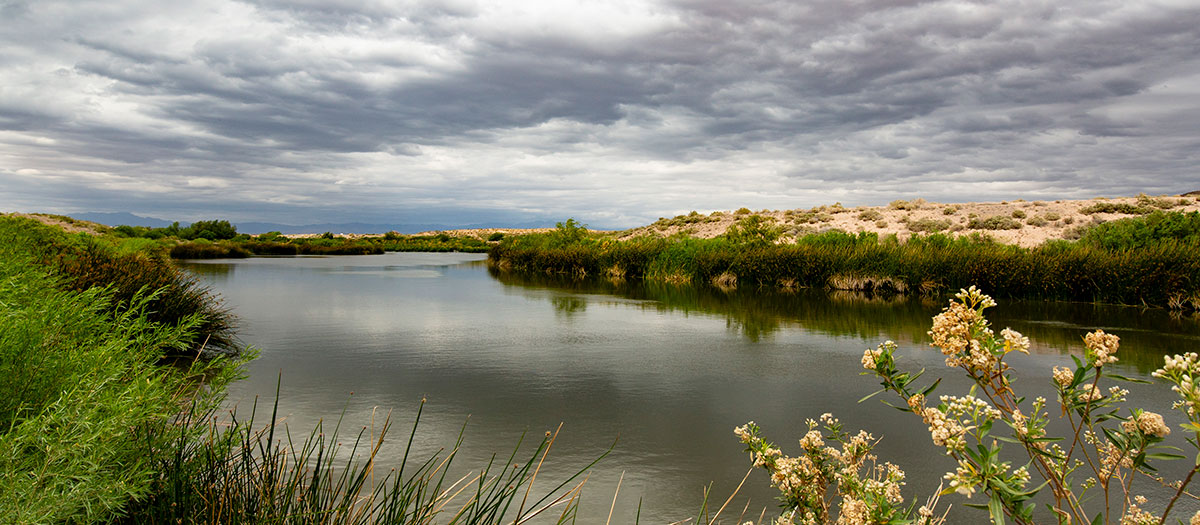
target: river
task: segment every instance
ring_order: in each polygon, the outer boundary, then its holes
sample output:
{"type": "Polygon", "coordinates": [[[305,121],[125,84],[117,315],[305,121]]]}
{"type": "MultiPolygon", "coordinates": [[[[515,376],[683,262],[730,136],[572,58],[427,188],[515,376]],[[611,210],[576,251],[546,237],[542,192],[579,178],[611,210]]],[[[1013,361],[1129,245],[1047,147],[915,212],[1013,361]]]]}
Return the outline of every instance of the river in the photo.
{"type": "MultiPolygon", "coordinates": [[[[965,393],[966,385],[924,335],[942,302],[805,291],[723,290],[638,282],[578,282],[550,277],[532,278],[495,272],[476,254],[391,253],[370,256],[263,258],[185,262],[239,317],[239,337],[261,353],[247,368],[248,377],[232,386],[229,401],[244,415],[257,396],[260,405],[272,402],[278,381],[281,413],[294,434],[306,434],[317,421],[335,422],[344,412],[344,428],[379,427],[389,412],[395,426],[379,460],[382,465],[398,465],[420,399],[428,399],[415,444],[417,457],[451,446],[465,423],[465,440],[456,462],[458,471],[478,470],[494,452],[506,458],[524,432],[533,443],[562,423],[562,431],[538,479],[563,479],[616,444],[614,451],[591,470],[579,511],[579,523],[604,523],[616,493],[612,523],[666,523],[694,517],[711,482],[710,506],[718,507],[745,476],[751,462],[731,430],[752,419],[786,452],[797,453],[806,420],[831,411],[850,430],[862,428],[881,438],[875,452],[908,472],[907,498],[929,496],[953,464],[934,447],[919,419],[873,400],[857,403],[878,384],[860,373],[862,351],[887,339],[898,342],[903,368],[928,368],[930,377],[945,377],[940,393],[965,393]]],[[[1001,302],[990,317],[996,330],[1008,325],[1033,339],[1032,354],[1012,356],[1021,393],[1052,397],[1050,367],[1069,363],[1068,353],[1082,353],[1082,334],[1100,327],[1123,338],[1116,372],[1145,379],[1166,354],[1197,350],[1200,321],[1159,310],[1063,303],[1001,302]]],[[[753,518],[776,515],[774,494],[763,471],[755,471],[722,516],[730,524],[748,504],[753,518]]],[[[1166,385],[1127,385],[1132,403],[1165,414],[1174,396],[1166,385]]],[[[962,496],[944,496],[962,519],[985,519],[981,511],[962,509],[962,496]]]]}

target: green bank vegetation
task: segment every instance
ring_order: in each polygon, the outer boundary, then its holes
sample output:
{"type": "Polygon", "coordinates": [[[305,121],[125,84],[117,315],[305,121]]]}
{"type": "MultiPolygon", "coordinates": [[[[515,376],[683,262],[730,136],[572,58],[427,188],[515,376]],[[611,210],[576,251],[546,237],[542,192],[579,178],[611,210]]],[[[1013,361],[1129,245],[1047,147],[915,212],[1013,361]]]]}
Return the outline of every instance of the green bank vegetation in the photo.
{"type": "Polygon", "coordinates": [[[427,458],[411,452],[421,413],[417,409],[401,465],[377,465],[375,460],[389,432],[392,420],[346,433],[341,422],[294,438],[275,412],[251,408],[249,418],[220,413],[226,386],[238,377],[250,355],[233,340],[231,317],[202,289],[164,257],[141,251],[126,253],[106,239],[86,234],[70,234],[30,219],[0,215],[0,477],[0,523],[491,523],[519,521],[544,513],[561,522],[574,518],[586,465],[575,474],[553,482],[536,478],[558,433],[550,433],[530,446],[520,446],[462,478],[449,475],[461,439],[427,458]]]}
{"type": "Polygon", "coordinates": [[[833,231],[803,236],[781,245],[781,228],[759,215],[746,215],[716,239],[645,236],[624,240],[594,233],[570,219],[548,233],[506,238],[489,252],[489,263],[502,270],[716,285],[725,288],[741,287],[814,288],[936,295],[973,285],[985,287],[1000,297],[1098,302],[1198,310],[1200,301],[1200,214],[1159,211],[1144,216],[1108,222],[1083,230],[1076,241],[1054,240],[1032,249],[1000,244],[981,234],[954,237],[942,234],[914,235],[902,243],[894,236],[833,231]]]}
{"type": "Polygon", "coordinates": [[[252,256],[309,255],[358,255],[379,254],[389,251],[414,252],[485,252],[504,235],[497,232],[485,238],[474,235],[452,235],[445,233],[421,235],[407,235],[391,232],[382,235],[342,236],[329,232],[313,237],[290,237],[277,232],[270,232],[258,235],[238,234],[236,227],[226,220],[206,220],[181,228],[178,223],[162,228],[153,228],[123,225],[112,228],[107,234],[118,245],[129,251],[161,252],[178,259],[240,258],[252,256]]]}

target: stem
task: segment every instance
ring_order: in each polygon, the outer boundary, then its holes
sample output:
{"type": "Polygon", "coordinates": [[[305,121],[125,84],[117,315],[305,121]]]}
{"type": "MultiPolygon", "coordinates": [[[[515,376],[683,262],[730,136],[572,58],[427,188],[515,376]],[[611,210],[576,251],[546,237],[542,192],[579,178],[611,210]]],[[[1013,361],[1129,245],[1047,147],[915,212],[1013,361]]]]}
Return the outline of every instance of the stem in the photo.
{"type": "Polygon", "coordinates": [[[1177,500],[1184,492],[1186,487],[1190,482],[1195,474],[1200,470],[1200,465],[1197,465],[1190,471],[1185,479],[1180,485],[1177,491],[1168,504],[1159,522],[1160,525],[1164,524],[1167,517],[1177,500]]]}

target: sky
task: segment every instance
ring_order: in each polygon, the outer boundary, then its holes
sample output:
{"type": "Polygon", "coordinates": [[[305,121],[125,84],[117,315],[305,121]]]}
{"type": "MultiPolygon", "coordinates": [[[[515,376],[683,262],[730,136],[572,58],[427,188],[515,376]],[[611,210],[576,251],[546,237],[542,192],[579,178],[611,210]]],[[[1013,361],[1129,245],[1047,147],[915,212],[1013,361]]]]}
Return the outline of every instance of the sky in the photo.
{"type": "Polygon", "coordinates": [[[693,210],[792,209],[826,204],[875,205],[918,197],[939,202],[1066,199],[1200,191],[1200,1],[1058,0],[1045,1],[673,0],[518,1],[285,0],[98,1],[0,0],[0,211],[68,213],[121,212],[185,221],[210,218],[300,224],[323,222],[501,223],[576,218],[593,226],[630,227],[693,210]]]}

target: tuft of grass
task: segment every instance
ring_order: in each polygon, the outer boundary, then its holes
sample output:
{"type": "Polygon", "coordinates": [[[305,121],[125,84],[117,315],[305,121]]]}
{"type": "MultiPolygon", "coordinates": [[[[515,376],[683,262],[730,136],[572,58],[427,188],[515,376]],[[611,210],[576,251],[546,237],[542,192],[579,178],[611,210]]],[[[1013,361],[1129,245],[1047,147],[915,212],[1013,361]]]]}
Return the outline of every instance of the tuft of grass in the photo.
{"type": "Polygon", "coordinates": [[[449,475],[464,437],[462,429],[454,445],[425,458],[411,457],[425,402],[421,401],[408,434],[402,460],[395,468],[384,471],[377,459],[392,429],[390,413],[379,426],[364,426],[346,438],[341,417],[329,430],[320,422],[303,440],[296,440],[278,418],[278,389],[268,422],[258,425],[256,405],[247,421],[238,421],[235,413],[224,423],[211,412],[190,415],[185,421],[201,438],[175,443],[172,454],[158,457],[160,476],[151,481],[152,496],[138,500],[117,523],[199,523],[204,524],[307,523],[365,524],[382,523],[418,524],[435,523],[519,523],[544,514],[560,521],[575,514],[584,483],[580,478],[610,452],[611,448],[564,480],[552,480],[547,491],[538,476],[561,429],[547,433],[531,451],[523,445],[524,435],[507,457],[495,457],[472,474],[456,478],[449,475]]]}

